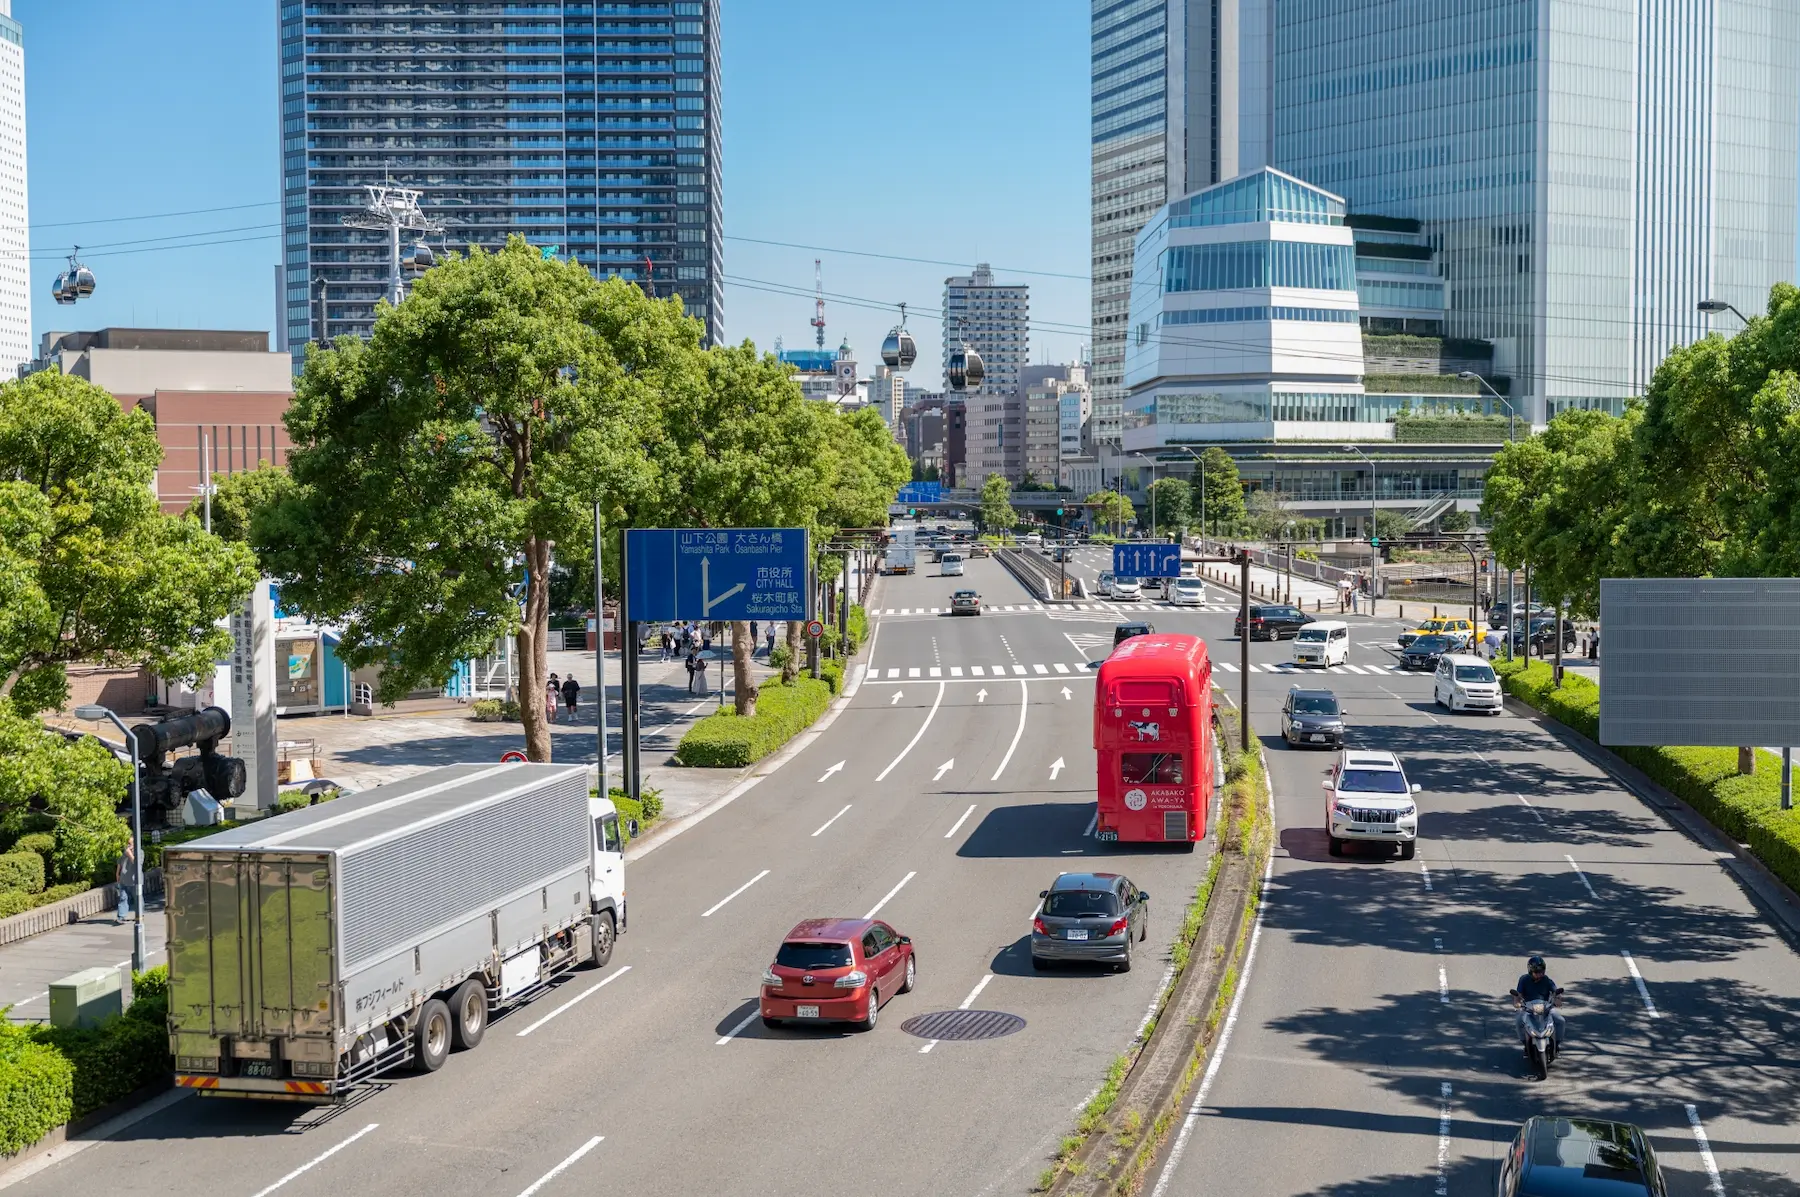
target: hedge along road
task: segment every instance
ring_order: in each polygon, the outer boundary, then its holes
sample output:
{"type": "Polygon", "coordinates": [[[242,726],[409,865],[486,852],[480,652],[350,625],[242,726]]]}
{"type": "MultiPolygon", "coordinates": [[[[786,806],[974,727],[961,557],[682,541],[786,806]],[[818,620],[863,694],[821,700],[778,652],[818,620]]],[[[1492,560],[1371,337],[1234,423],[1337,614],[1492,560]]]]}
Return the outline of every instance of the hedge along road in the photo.
{"type": "MultiPolygon", "coordinates": [[[[1045,1165],[1057,1137],[1139,1026],[1164,970],[1166,945],[1206,857],[1102,845],[1083,834],[1092,818],[1091,680],[1031,671],[1022,687],[1011,674],[995,686],[947,678],[936,716],[920,736],[936,683],[865,684],[828,729],[758,787],[630,866],[631,924],[607,971],[583,974],[493,1027],[483,1045],[430,1076],[401,1076],[337,1118],[290,1108],[185,1099],[10,1190],[24,1194],[255,1194],[288,1177],[271,1195],[523,1193],[579,1150],[586,1154],[533,1191],[539,1195],[705,1191],[756,1195],[817,1181],[821,1125],[899,1193],[1022,1191],[1045,1165]],[[880,915],[917,943],[918,988],[890,1002],[875,1033],[768,1031],[753,1016],[759,977],[782,933],[804,916],[862,916],[881,902],[880,915]],[[1131,974],[1033,973],[1023,948],[1036,895],[1059,869],[1118,868],[1153,895],[1148,949],[1131,974]],[[973,1008],[1018,1014],[1026,1027],[998,1041],[929,1043],[900,1031],[905,1017],[959,1007],[974,994],[973,1008]],[[882,782],[874,780],[917,735],[917,742],[882,782]]],[[[1035,615],[1009,619],[898,620],[880,630],[874,658],[930,668],[933,654],[1008,663],[1078,662],[1059,624],[1035,615]]],[[[890,578],[882,606],[944,606],[957,579],[890,578]]],[[[966,579],[994,601],[1023,593],[992,561],[973,561],[966,579]]]]}
{"type": "MultiPolygon", "coordinates": [[[[1176,1165],[1157,1176],[1153,1192],[1169,1197],[1242,1192],[1248,1174],[1257,1192],[1348,1195],[1390,1192],[1493,1193],[1499,1159],[1523,1118],[1538,1112],[1581,1113],[1636,1122],[1651,1134],[1675,1194],[1793,1192],[1800,1178],[1794,1110],[1800,1103],[1800,958],[1718,861],[1594,766],[1525,718],[1452,715],[1431,705],[1429,681],[1333,672],[1328,679],[1255,675],[1256,729],[1269,740],[1280,840],[1254,975],[1244,992],[1233,1037],[1176,1165]],[[1320,779],[1330,754],[1282,747],[1273,710],[1293,679],[1330,684],[1345,702],[1356,745],[1395,750],[1422,787],[1422,842],[1415,862],[1326,854],[1320,779]],[[1506,995],[1533,951],[1547,956],[1553,978],[1567,989],[1570,1043],[1544,1084],[1527,1079],[1506,995]]],[[[1288,656],[1290,646],[1253,646],[1256,662],[1288,656]]],[[[1374,654],[1355,648],[1350,661],[1367,666],[1374,654]]]]}

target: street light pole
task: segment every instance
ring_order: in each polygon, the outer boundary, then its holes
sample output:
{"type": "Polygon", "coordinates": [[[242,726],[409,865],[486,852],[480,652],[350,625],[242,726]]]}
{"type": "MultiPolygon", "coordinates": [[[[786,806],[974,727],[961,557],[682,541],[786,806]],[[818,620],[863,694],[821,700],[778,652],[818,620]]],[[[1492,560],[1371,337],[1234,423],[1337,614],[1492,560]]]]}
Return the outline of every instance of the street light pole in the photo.
{"type": "Polygon", "coordinates": [[[1509,410],[1509,441],[1516,441],[1516,406],[1508,396],[1503,396],[1482,376],[1472,371],[1463,371],[1459,373],[1458,378],[1465,381],[1475,381],[1490,394],[1506,403],[1509,410]]]}
{"type": "Polygon", "coordinates": [[[146,962],[146,949],[143,916],[143,888],[144,862],[141,825],[141,763],[135,734],[110,708],[97,704],[77,706],[73,712],[76,718],[89,722],[110,721],[124,736],[132,759],[133,775],[132,798],[132,837],[134,861],[133,892],[134,920],[132,962],[133,972],[142,972],[146,962]]]}
{"type": "Polygon", "coordinates": [[[1375,461],[1354,444],[1346,444],[1344,448],[1356,454],[1368,465],[1371,476],[1370,511],[1371,574],[1369,580],[1369,614],[1374,617],[1376,609],[1380,559],[1376,518],[1377,475],[1375,461]]]}
{"type": "Polygon", "coordinates": [[[1698,311],[1709,314],[1714,314],[1725,311],[1729,311],[1738,316],[1739,320],[1748,326],[1749,320],[1741,312],[1728,302],[1714,298],[1710,298],[1699,301],[1697,305],[1698,311]]]}

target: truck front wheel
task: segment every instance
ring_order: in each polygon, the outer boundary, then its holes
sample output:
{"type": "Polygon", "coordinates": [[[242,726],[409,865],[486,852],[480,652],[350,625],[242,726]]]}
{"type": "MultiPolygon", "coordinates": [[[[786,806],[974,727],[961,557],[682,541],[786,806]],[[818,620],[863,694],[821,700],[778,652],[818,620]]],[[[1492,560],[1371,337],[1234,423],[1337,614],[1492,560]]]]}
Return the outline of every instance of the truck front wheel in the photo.
{"type": "Polygon", "coordinates": [[[414,1068],[416,1072],[427,1073],[438,1071],[447,1059],[452,1043],[452,1016],[449,1008],[441,999],[433,998],[424,1003],[414,1030],[414,1068]]]}
{"type": "Polygon", "coordinates": [[[453,1020],[453,1035],[455,1046],[461,1050],[470,1050],[477,1046],[484,1036],[488,1015],[487,991],[482,979],[470,977],[455,992],[450,1003],[453,1020]]]}
{"type": "Polygon", "coordinates": [[[604,967],[610,960],[616,939],[616,928],[613,912],[605,911],[590,918],[590,930],[592,955],[591,959],[592,967],[597,968],[604,967]]]}

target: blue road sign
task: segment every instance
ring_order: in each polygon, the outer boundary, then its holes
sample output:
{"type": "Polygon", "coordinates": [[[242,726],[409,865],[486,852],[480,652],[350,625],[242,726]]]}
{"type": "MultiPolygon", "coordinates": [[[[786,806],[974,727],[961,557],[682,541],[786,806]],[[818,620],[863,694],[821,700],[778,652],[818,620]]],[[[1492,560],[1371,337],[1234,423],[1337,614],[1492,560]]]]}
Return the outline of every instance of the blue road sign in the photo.
{"type": "Polygon", "coordinates": [[[626,529],[626,585],[630,617],[634,622],[764,620],[801,620],[811,616],[807,606],[809,546],[806,529],[626,529]]]}
{"type": "Polygon", "coordinates": [[[1154,542],[1133,542],[1114,544],[1113,573],[1121,578],[1172,578],[1180,576],[1181,548],[1179,544],[1154,542]]]}
{"type": "Polygon", "coordinates": [[[900,489],[896,501],[900,505],[927,503],[937,503],[942,501],[942,482],[914,482],[903,485],[900,489]]]}

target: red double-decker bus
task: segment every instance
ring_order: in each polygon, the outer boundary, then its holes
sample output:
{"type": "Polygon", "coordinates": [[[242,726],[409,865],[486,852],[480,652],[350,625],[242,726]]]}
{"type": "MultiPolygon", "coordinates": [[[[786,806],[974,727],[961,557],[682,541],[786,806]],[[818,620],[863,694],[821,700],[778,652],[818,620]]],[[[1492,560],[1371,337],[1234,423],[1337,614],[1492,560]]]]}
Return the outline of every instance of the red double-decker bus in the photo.
{"type": "Polygon", "coordinates": [[[1211,664],[1205,641],[1190,635],[1156,634],[1124,640],[1098,668],[1093,732],[1098,766],[1096,836],[1109,840],[1183,843],[1190,849],[1206,835],[1206,820],[1214,788],[1211,664]]]}

